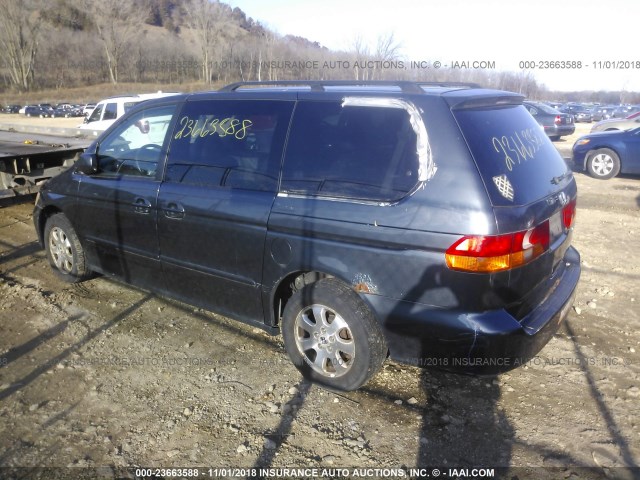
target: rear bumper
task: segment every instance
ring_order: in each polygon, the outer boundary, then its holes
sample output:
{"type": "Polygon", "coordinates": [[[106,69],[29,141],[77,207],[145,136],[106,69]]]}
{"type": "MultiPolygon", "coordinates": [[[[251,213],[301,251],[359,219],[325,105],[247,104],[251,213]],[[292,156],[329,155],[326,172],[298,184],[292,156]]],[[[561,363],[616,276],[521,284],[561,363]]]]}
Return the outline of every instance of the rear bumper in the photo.
{"type": "Polygon", "coordinates": [[[544,126],[545,133],[549,136],[563,136],[572,135],[575,131],[575,127],[574,123],[569,125],[564,125],[544,126]]]}
{"type": "Polygon", "coordinates": [[[564,265],[550,282],[550,292],[539,305],[519,321],[504,309],[475,313],[438,309],[419,304],[395,300],[368,294],[366,298],[380,319],[384,319],[382,326],[391,357],[400,362],[422,367],[431,367],[471,374],[495,374],[515,368],[529,361],[546,345],[558,329],[571,307],[580,275],[580,256],[574,248],[570,246],[564,257],[564,265]]]}

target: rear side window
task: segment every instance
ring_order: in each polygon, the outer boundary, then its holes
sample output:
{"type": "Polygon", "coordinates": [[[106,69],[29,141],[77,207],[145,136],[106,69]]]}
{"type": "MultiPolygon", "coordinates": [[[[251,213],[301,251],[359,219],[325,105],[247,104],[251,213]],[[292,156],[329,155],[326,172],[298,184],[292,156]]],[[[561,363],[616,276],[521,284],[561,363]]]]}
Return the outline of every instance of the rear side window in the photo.
{"type": "Polygon", "coordinates": [[[272,101],[241,101],[213,100],[191,102],[186,104],[178,119],[172,137],[165,181],[214,188],[226,188],[276,192],[283,145],[294,102],[272,101]]]}
{"type": "Polygon", "coordinates": [[[312,195],[364,200],[389,201],[400,199],[412,190],[418,182],[418,171],[417,136],[411,125],[409,113],[404,109],[379,106],[343,106],[342,102],[323,102],[301,101],[296,108],[283,168],[281,191],[294,194],[312,195]]]}
{"type": "Polygon", "coordinates": [[[103,120],[112,120],[117,118],[117,104],[115,103],[108,103],[105,108],[104,117],[103,115],[103,120]]]}
{"type": "Polygon", "coordinates": [[[498,206],[517,205],[525,205],[545,197],[557,191],[559,182],[569,174],[568,166],[546,135],[524,106],[516,106],[466,109],[453,111],[486,185],[493,204],[498,206]]]}

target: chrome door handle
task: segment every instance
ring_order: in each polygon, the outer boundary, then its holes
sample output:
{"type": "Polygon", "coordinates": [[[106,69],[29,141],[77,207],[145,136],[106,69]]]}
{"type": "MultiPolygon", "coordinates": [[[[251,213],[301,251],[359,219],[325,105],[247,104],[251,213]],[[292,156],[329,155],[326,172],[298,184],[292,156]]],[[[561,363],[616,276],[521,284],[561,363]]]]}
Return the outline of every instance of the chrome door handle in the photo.
{"type": "Polygon", "coordinates": [[[185,209],[181,204],[173,202],[169,202],[165,208],[163,208],[164,214],[167,218],[174,219],[180,219],[184,218],[185,213],[185,209]]]}
{"type": "Polygon", "coordinates": [[[152,203],[147,200],[141,197],[137,197],[133,202],[134,210],[135,213],[144,214],[149,214],[152,206],[151,204],[152,203]]]}

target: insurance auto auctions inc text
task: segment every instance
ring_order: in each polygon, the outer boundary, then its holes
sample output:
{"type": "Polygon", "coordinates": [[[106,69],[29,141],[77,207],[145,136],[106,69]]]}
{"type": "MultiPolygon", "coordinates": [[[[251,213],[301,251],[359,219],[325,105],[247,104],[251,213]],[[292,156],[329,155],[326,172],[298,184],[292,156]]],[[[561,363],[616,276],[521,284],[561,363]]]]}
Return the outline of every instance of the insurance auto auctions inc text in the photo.
{"type": "Polygon", "coordinates": [[[232,478],[288,478],[306,479],[327,478],[342,478],[346,479],[357,478],[380,478],[385,479],[408,478],[449,478],[464,479],[495,478],[495,469],[489,468],[450,468],[446,469],[430,468],[411,468],[407,469],[397,468],[276,468],[216,468],[209,470],[209,476],[232,478]]]}
{"type": "MultiPolygon", "coordinates": [[[[320,61],[316,60],[274,60],[254,61],[232,60],[212,61],[210,67],[217,70],[249,70],[253,69],[278,70],[292,71],[297,70],[415,70],[448,68],[453,69],[488,69],[492,70],[496,69],[496,62],[492,60],[452,60],[447,62],[420,60],[416,61],[394,60],[359,60],[355,61],[343,60],[320,61]]],[[[175,66],[175,62],[162,62],[163,67],[175,66]]],[[[160,66],[152,63],[145,63],[145,67],[149,68],[160,66]]],[[[189,66],[194,67],[193,62],[189,66]]]]}

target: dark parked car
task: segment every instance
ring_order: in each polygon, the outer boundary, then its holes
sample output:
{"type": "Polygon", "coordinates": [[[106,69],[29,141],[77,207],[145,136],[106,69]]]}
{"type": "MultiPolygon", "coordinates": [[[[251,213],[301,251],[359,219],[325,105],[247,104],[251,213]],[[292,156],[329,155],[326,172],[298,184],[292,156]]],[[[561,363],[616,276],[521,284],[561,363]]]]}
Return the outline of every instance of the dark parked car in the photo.
{"type": "Polygon", "coordinates": [[[592,121],[591,112],[591,108],[578,104],[567,104],[560,108],[561,112],[569,114],[573,116],[575,122],[585,122],[589,123],[592,121]]]}
{"type": "Polygon", "coordinates": [[[67,118],[72,116],[71,111],[70,109],[56,107],[58,108],[53,109],[52,116],[53,117],[63,117],[67,118]]]}
{"type": "Polygon", "coordinates": [[[72,106],[72,111],[75,117],[83,117],[84,115],[84,105],[81,105],[77,104],[72,106]]]}
{"type": "Polygon", "coordinates": [[[566,103],[557,108],[560,112],[565,113],[572,114],[576,111],[575,110],[582,107],[580,104],[572,103],[566,103]]]}
{"type": "Polygon", "coordinates": [[[620,106],[615,109],[612,114],[611,118],[625,118],[634,113],[640,111],[640,106],[632,105],[623,105],[625,106],[620,106]]]}
{"type": "Polygon", "coordinates": [[[18,114],[21,107],[20,105],[7,105],[2,109],[3,113],[14,114],[18,114]]]}
{"type": "Polygon", "coordinates": [[[52,115],[54,117],[62,117],[66,118],[83,116],[82,109],[71,105],[63,106],[64,107],[59,106],[54,109],[52,115]]]}
{"type": "Polygon", "coordinates": [[[613,118],[613,114],[617,107],[613,106],[608,106],[610,107],[606,107],[603,109],[602,120],[605,120],[613,118]]]}
{"type": "Polygon", "coordinates": [[[525,101],[524,104],[529,112],[544,130],[551,140],[557,140],[562,136],[570,135],[574,133],[575,127],[572,116],[568,114],[560,112],[544,103],[539,102],[525,101]]]}
{"type": "Polygon", "coordinates": [[[591,111],[591,116],[592,120],[597,122],[611,118],[611,116],[616,107],[614,106],[604,106],[600,105],[598,106],[594,106],[591,111]]]}
{"type": "Polygon", "coordinates": [[[41,118],[53,116],[53,109],[44,108],[38,105],[29,105],[25,107],[25,115],[28,117],[41,117],[41,118]]]}
{"type": "Polygon", "coordinates": [[[512,369],[533,356],[552,338],[570,308],[580,273],[580,255],[571,245],[577,190],[571,170],[514,93],[457,85],[398,82],[268,82],[230,85],[216,92],[176,95],[140,103],[112,125],[86,151],[76,165],[43,186],[34,210],[34,224],[51,266],[62,279],[75,282],[96,271],[282,335],[288,356],[305,377],[334,389],[357,389],[376,373],[388,355],[401,362],[473,373],[487,373],[512,369]]]}
{"type": "Polygon", "coordinates": [[[38,104],[42,112],[42,117],[53,117],[53,113],[55,109],[53,105],[48,103],[40,103],[42,104],[38,104]]]}
{"type": "Polygon", "coordinates": [[[618,130],[593,133],[579,138],[573,146],[573,160],[576,165],[582,166],[593,178],[608,179],[616,176],[620,173],[627,174],[640,174],[640,127],[630,130],[622,131],[618,130]]]}

